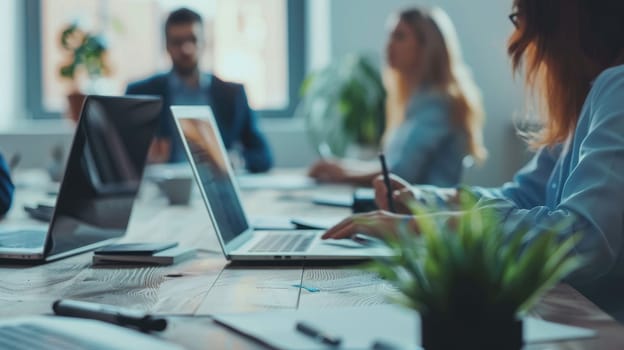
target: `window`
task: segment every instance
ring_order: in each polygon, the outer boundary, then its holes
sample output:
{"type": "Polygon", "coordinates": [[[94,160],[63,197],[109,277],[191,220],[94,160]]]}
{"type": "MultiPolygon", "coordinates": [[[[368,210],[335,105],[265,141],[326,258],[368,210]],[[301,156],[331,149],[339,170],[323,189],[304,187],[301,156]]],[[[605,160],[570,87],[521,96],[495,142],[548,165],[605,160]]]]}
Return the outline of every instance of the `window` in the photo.
{"type": "Polygon", "coordinates": [[[59,69],[67,58],[60,45],[60,36],[63,29],[71,23],[77,23],[83,30],[98,34],[105,38],[110,73],[105,79],[93,80],[85,79],[86,74],[78,75],[75,85],[79,85],[80,89],[91,93],[122,94],[128,83],[170,69],[170,63],[164,47],[163,23],[170,10],[184,6],[189,7],[202,15],[206,32],[206,48],[201,63],[202,70],[212,71],[224,80],[244,83],[252,107],[266,116],[292,116],[303,74],[303,0],[41,0],[26,0],[28,69],[27,94],[28,106],[35,118],[58,118],[66,107],[67,95],[73,83],[59,75],[59,69]]]}

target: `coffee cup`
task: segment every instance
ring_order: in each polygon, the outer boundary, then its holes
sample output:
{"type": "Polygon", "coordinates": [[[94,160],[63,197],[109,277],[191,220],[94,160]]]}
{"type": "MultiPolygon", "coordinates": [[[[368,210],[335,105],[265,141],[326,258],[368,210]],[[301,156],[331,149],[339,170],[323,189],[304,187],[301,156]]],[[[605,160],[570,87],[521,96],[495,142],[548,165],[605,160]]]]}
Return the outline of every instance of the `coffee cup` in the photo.
{"type": "Polygon", "coordinates": [[[190,201],[192,191],[192,187],[193,179],[189,177],[164,177],[166,178],[155,179],[155,181],[160,190],[163,192],[168,200],[170,205],[187,205],[190,201]]]}

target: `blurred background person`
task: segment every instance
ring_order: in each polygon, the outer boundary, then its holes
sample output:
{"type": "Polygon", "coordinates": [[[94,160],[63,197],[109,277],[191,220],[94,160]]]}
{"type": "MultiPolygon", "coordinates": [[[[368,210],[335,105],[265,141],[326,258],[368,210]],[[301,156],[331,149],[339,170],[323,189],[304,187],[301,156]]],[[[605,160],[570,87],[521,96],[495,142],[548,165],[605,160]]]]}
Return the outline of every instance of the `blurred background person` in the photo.
{"type": "Polygon", "coordinates": [[[11,206],[13,196],[14,186],[11,180],[10,175],[9,169],[1,153],[0,156],[0,217],[7,213],[11,206]]]}
{"type": "Polygon", "coordinates": [[[166,73],[157,74],[146,79],[129,84],[126,94],[161,95],[164,101],[159,132],[150,152],[150,161],[155,162],[181,162],[186,161],[183,147],[175,130],[175,125],[169,109],[170,105],[209,105],[212,109],[225,145],[228,150],[239,148],[247,170],[251,172],[266,172],[272,167],[272,155],[267,142],[258,127],[255,113],[250,109],[244,87],[240,84],[223,81],[214,75],[200,71],[199,62],[205,48],[205,40],[203,20],[199,14],[187,8],[181,8],[170,13],[166,21],[164,29],[166,41],[166,48],[172,62],[172,69],[166,73]]]}
{"type": "MultiPolygon", "coordinates": [[[[481,95],[462,57],[456,31],[448,15],[440,8],[427,9],[413,8],[392,17],[392,28],[386,49],[387,69],[384,80],[387,92],[386,111],[386,129],[382,142],[389,169],[412,184],[431,184],[441,186],[451,186],[459,183],[462,175],[464,158],[468,155],[479,163],[487,157],[482,138],[482,127],[484,116],[481,95]]],[[[322,182],[338,182],[370,187],[372,181],[381,171],[379,164],[365,164],[358,162],[322,160],[314,164],[309,171],[310,176],[322,182]]]]}

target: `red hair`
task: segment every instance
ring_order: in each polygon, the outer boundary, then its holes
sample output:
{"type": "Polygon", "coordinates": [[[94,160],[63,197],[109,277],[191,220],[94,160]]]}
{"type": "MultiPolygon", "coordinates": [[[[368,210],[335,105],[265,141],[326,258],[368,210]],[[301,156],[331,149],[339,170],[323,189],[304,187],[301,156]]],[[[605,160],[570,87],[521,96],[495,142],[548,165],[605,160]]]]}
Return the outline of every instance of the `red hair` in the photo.
{"type": "Polygon", "coordinates": [[[624,0],[515,0],[514,4],[518,15],[518,27],[509,39],[508,50],[515,72],[524,66],[527,86],[533,96],[537,97],[544,116],[542,131],[532,135],[531,144],[536,147],[564,142],[575,130],[581,109],[590,89],[592,81],[605,69],[624,62],[624,0]]]}

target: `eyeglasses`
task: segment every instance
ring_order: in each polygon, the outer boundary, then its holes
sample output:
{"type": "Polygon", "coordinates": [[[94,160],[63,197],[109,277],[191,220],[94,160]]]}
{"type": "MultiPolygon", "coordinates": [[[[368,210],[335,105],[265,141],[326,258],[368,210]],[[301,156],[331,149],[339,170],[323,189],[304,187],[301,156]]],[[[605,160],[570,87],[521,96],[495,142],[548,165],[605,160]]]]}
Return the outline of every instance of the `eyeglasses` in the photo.
{"type": "Polygon", "coordinates": [[[509,19],[516,28],[520,27],[519,26],[519,21],[518,16],[519,18],[519,14],[518,12],[514,12],[508,16],[509,19]]]}

